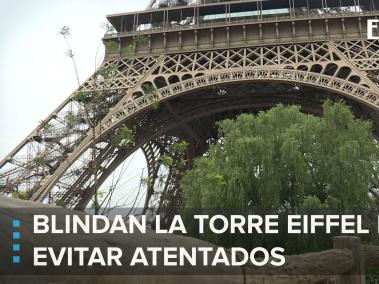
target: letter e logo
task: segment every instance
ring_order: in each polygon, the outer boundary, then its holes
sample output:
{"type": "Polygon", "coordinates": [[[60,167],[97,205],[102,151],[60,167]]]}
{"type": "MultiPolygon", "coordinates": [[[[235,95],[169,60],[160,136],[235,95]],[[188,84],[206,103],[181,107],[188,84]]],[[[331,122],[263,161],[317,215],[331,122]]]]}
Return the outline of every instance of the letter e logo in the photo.
{"type": "Polygon", "coordinates": [[[376,40],[379,39],[379,37],[377,36],[372,35],[374,34],[374,30],[377,30],[378,28],[378,26],[379,20],[368,20],[367,26],[368,28],[368,39],[372,40],[376,40]]]}

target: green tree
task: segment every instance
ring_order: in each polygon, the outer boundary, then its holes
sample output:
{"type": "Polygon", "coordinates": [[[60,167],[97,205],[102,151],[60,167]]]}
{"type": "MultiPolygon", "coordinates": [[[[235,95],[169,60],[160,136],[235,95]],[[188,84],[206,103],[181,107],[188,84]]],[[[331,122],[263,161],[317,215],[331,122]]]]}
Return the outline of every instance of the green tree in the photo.
{"type": "Polygon", "coordinates": [[[372,123],[355,118],[346,104],[326,102],[323,106],[323,116],[318,117],[302,113],[297,106],[287,107],[280,105],[266,112],[262,112],[257,115],[245,114],[241,115],[234,120],[225,120],[219,123],[220,137],[217,143],[210,146],[209,153],[195,161],[194,168],[187,173],[182,180],[182,185],[185,195],[185,203],[187,208],[243,208],[256,207],[279,210],[292,210],[296,208],[331,208],[336,209],[367,208],[373,203],[369,197],[369,191],[375,184],[374,178],[378,173],[377,164],[379,153],[378,145],[372,136],[372,123]]]}

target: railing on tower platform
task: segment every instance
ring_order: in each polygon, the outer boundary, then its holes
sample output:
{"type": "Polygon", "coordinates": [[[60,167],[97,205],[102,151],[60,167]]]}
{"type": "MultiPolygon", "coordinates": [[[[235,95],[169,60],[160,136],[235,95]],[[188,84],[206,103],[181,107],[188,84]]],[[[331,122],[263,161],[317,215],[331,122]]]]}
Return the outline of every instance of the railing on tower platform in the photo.
{"type": "Polygon", "coordinates": [[[112,35],[108,35],[105,37],[114,37],[134,33],[147,33],[153,31],[166,30],[185,29],[201,27],[208,27],[222,23],[250,22],[276,20],[331,17],[341,17],[360,14],[365,15],[373,13],[379,8],[375,0],[274,0],[266,0],[262,1],[256,0],[223,1],[219,0],[162,0],[154,3],[153,6],[143,11],[110,15],[107,17],[111,24],[115,27],[116,33],[112,35]]]}

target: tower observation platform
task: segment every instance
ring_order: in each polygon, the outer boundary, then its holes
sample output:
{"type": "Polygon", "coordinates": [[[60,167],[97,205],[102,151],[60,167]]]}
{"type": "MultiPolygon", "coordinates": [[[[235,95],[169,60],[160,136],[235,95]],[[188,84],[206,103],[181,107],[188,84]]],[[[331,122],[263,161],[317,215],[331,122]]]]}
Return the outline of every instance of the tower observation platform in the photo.
{"type": "Polygon", "coordinates": [[[106,16],[118,33],[106,35],[104,40],[117,39],[121,47],[133,43],[133,37],[140,35],[146,35],[148,39],[145,44],[139,45],[135,51],[135,55],[158,54],[164,52],[177,52],[219,48],[249,45],[255,45],[323,40],[358,38],[365,36],[367,18],[374,18],[377,14],[378,4],[371,0],[358,1],[354,0],[316,0],[238,1],[170,1],[163,1],[150,3],[151,8],[138,12],[111,15],[106,16]]]}

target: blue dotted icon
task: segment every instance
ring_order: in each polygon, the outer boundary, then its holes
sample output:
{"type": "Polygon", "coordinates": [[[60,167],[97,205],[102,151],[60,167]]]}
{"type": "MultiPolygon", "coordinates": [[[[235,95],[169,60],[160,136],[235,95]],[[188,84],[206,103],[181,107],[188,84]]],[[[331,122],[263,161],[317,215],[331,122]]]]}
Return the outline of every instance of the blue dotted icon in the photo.
{"type": "Polygon", "coordinates": [[[20,238],[20,232],[13,232],[12,237],[14,240],[19,240],[20,238]]]}
{"type": "Polygon", "coordinates": [[[20,256],[13,256],[12,260],[13,264],[19,264],[20,262],[20,256]]]}
{"type": "MultiPolygon", "coordinates": [[[[12,246],[12,251],[15,253],[20,252],[21,248],[21,247],[20,243],[13,243],[12,246]]],[[[12,227],[15,228],[19,228],[21,227],[21,223],[19,219],[13,219],[12,222],[12,227]]],[[[15,240],[20,240],[21,236],[21,234],[19,231],[16,231],[12,232],[12,239],[15,240]]],[[[12,263],[15,264],[19,264],[20,262],[20,256],[18,255],[13,255],[12,258],[12,263]]]]}
{"type": "Polygon", "coordinates": [[[13,252],[19,252],[20,250],[20,244],[13,244],[12,248],[13,252]]]}

